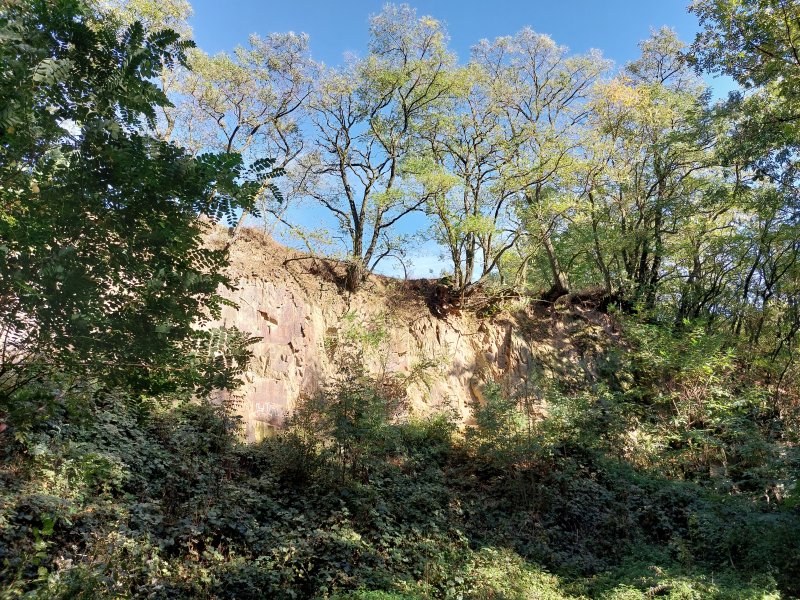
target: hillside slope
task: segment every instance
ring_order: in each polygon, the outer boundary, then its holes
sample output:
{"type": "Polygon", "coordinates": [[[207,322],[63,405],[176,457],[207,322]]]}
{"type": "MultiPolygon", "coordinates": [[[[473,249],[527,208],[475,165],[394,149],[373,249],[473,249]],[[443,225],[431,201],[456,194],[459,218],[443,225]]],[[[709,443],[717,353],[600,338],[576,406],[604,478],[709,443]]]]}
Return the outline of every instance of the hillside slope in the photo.
{"type": "Polygon", "coordinates": [[[564,301],[552,306],[528,305],[480,316],[454,311],[439,319],[428,307],[434,282],[371,278],[361,293],[349,297],[336,287],[337,263],[312,260],[278,246],[257,232],[243,231],[232,249],[238,309],[228,308],[221,318],[259,339],[235,408],[245,417],[247,443],[226,405],[187,395],[156,398],[77,385],[64,393],[44,381],[12,398],[0,435],[0,598],[144,598],[401,600],[462,599],[771,599],[800,597],[800,507],[796,494],[798,455],[790,417],[778,418],[765,388],[740,376],[741,364],[722,341],[700,329],[681,331],[633,316],[610,316],[564,301]],[[402,419],[389,408],[407,393],[409,399],[402,419]]]}
{"type": "Polygon", "coordinates": [[[248,440],[260,440],[269,428],[278,427],[300,399],[317,393],[342,367],[336,349],[346,342],[360,341],[368,370],[374,374],[390,374],[402,379],[411,413],[420,416],[443,410],[453,410],[461,422],[469,421],[472,404],[480,398],[482,385],[494,381],[510,391],[540,377],[556,377],[563,383],[591,382],[609,344],[618,338],[613,321],[607,314],[569,305],[556,309],[522,305],[481,317],[463,310],[437,317],[429,306],[436,280],[399,280],[372,274],[358,293],[348,294],[338,283],[337,262],[314,258],[286,248],[255,229],[243,229],[231,247],[231,273],[238,289],[225,295],[238,306],[224,308],[220,322],[260,339],[252,346],[254,357],[245,374],[245,383],[237,393],[237,409],[245,421],[248,440]]]}

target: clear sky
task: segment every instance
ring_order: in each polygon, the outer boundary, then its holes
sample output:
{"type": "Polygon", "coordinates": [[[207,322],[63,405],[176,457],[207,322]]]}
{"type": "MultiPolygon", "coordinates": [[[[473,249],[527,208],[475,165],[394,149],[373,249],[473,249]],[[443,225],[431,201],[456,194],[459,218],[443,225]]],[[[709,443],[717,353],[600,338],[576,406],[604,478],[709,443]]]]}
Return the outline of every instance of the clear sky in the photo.
{"type": "MultiPolygon", "coordinates": [[[[651,28],[670,26],[687,42],[692,42],[698,29],[697,18],[687,10],[689,0],[417,0],[406,2],[417,10],[419,16],[429,15],[445,23],[451,37],[450,48],[466,63],[472,46],[482,39],[512,34],[527,26],[538,32],[548,34],[558,43],[577,53],[596,48],[619,66],[639,57],[638,42],[648,37],[651,28]]],[[[191,0],[194,10],[193,25],[195,41],[202,49],[211,54],[246,44],[249,34],[292,31],[308,33],[313,58],[331,66],[342,64],[344,53],[364,54],[367,48],[369,17],[381,10],[387,0],[191,0]]],[[[444,265],[439,261],[437,249],[430,243],[416,249],[413,270],[415,276],[438,275],[444,265]]],[[[304,224],[318,223],[325,216],[306,208],[293,213],[293,218],[304,224]]],[[[402,229],[409,232],[426,225],[422,215],[414,215],[404,222],[402,229]]],[[[728,80],[709,81],[716,96],[724,96],[732,86],[728,80]]],[[[383,268],[395,275],[396,265],[387,265],[383,268]]]]}
{"type": "MultiPolygon", "coordinates": [[[[691,41],[697,29],[696,17],[687,12],[687,0],[418,0],[407,3],[417,9],[419,15],[430,15],[446,23],[451,37],[451,46],[463,61],[468,57],[470,47],[481,39],[513,34],[525,26],[550,35],[557,43],[569,46],[575,53],[596,47],[619,65],[637,57],[637,42],[647,37],[651,28],[666,25],[674,28],[684,40],[691,41]]],[[[239,44],[244,44],[251,33],[265,34],[277,31],[308,32],[314,58],[330,65],[340,64],[344,52],[363,53],[366,47],[369,16],[381,10],[385,0],[227,0],[192,0],[195,14],[192,20],[195,39],[200,47],[210,53],[231,49],[239,44]]]]}

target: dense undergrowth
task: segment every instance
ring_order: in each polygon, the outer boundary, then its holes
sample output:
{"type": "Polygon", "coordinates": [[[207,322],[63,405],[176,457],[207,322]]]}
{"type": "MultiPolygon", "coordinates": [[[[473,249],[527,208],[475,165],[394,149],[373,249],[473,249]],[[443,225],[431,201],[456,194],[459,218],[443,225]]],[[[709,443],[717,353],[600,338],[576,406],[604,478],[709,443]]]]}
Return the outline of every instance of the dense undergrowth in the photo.
{"type": "Polygon", "coordinates": [[[520,398],[489,385],[473,426],[461,432],[444,413],[424,420],[394,418],[400,400],[390,380],[375,380],[356,367],[346,368],[340,381],[298,410],[287,430],[254,446],[239,442],[237,423],[223,407],[206,402],[149,403],[88,389],[55,390],[54,384],[27,388],[14,396],[3,433],[0,550],[2,597],[75,598],[529,598],[774,598],[800,595],[800,516],[793,487],[798,462],[789,439],[764,417],[754,390],[737,390],[717,363],[712,387],[702,399],[674,391],[703,380],[704,366],[729,356],[703,336],[666,337],[656,328],[630,325],[638,349],[609,354],[608,375],[585,390],[566,393],[555,384],[541,390],[548,417],[529,421],[520,398]],[[673,357],[657,374],[636,364],[654,365],[652,353],[673,357]],[[690,427],[678,417],[688,409],[696,410],[690,427]],[[631,448],[632,423],[644,443],[631,448]],[[658,417],[661,402],[674,408],[658,417]]]}
{"type": "MultiPolygon", "coordinates": [[[[518,259],[464,271],[460,288],[516,270],[514,297],[576,298],[569,286],[603,284],[604,307],[619,299],[621,339],[592,369],[555,357],[582,377],[540,365],[514,389],[493,382],[485,387],[472,425],[459,429],[447,413],[416,419],[404,412],[404,384],[398,375],[368,375],[361,366],[374,332],[325,349],[339,355],[340,373],[319,395],[303,401],[284,430],[256,445],[244,444],[231,408],[208,398],[218,391],[232,392],[246,370],[251,338],[240,330],[211,327],[226,302],[218,292],[234,285],[225,248],[210,249],[203,236],[211,222],[239,223],[262,202],[284,201],[271,179],[287,174],[261,147],[243,159],[230,137],[222,154],[196,154],[155,131],[174,106],[155,80],[190,66],[191,43],[175,30],[149,30],[134,13],[101,11],[99,5],[146,6],[152,4],[77,0],[5,0],[0,3],[0,435],[0,598],[352,598],[379,600],[427,598],[800,598],[799,392],[796,344],[800,331],[797,160],[797,8],[792,2],[705,0],[692,4],[704,28],[687,57],[674,34],[665,29],[642,45],[643,54],[615,82],[592,91],[585,143],[575,146],[572,133],[557,135],[551,153],[576,146],[564,173],[543,178],[518,156],[545,166],[536,134],[549,116],[522,126],[514,119],[488,137],[473,128],[493,170],[508,178],[500,185],[459,183],[474,191],[474,216],[450,226],[452,178],[439,170],[452,150],[447,129],[433,135],[435,102],[407,101],[416,84],[444,99],[437,66],[424,60],[411,70],[382,60],[423,39],[442,67],[450,67],[443,29],[428,16],[409,24],[413,9],[390,7],[373,20],[381,61],[369,60],[363,95],[371,131],[353,140],[363,148],[383,147],[379,179],[370,180],[375,205],[340,221],[354,236],[347,277],[350,290],[361,286],[370,260],[384,229],[425,203],[455,238],[454,266],[460,268],[462,247],[471,261],[511,231],[518,259]],[[700,88],[684,89],[691,65],[734,77],[751,95],[736,94],[713,110],[700,88]],[[431,196],[406,210],[404,189],[416,177],[431,196]],[[513,230],[485,216],[513,199],[513,230]],[[382,129],[401,126],[403,142],[386,145],[382,129]],[[365,245],[364,215],[377,215],[371,244],[365,245]],[[372,120],[384,109],[404,117],[372,120]]],[[[579,72],[549,38],[524,29],[515,41],[546,49],[557,97],[579,72]]],[[[509,65],[510,83],[546,75],[537,66],[526,72],[514,61],[509,65]]],[[[229,97],[255,98],[248,75],[225,66],[248,91],[229,97]]],[[[489,119],[510,114],[503,85],[489,119]]],[[[262,125],[232,128],[250,134],[280,118],[264,108],[262,125]]],[[[347,168],[360,173],[365,151],[356,149],[347,168]]],[[[307,190],[330,208],[328,193],[307,190]]],[[[563,300],[547,310],[570,311],[563,300]]],[[[465,100],[458,84],[450,100],[465,100]]]]}

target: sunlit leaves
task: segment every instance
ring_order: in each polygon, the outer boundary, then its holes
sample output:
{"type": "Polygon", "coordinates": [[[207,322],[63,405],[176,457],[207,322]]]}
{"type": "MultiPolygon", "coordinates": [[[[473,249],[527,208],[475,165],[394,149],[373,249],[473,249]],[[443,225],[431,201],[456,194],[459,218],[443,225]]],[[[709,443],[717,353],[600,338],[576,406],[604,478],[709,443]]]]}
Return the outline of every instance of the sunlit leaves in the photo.
{"type": "MultiPolygon", "coordinates": [[[[2,211],[0,230],[5,259],[0,264],[0,320],[5,348],[0,369],[5,374],[26,362],[100,379],[106,386],[130,385],[139,390],[191,388],[199,382],[195,370],[184,362],[197,335],[196,327],[219,309],[218,287],[229,282],[222,272],[227,260],[223,249],[207,246],[202,237],[209,229],[208,220],[235,219],[242,209],[252,209],[257,192],[281,171],[265,160],[245,170],[240,156],[231,154],[191,158],[184,150],[144,134],[141,126],[154,118],[154,107],[168,103],[163,93],[149,81],[167,62],[180,59],[185,45],[174,32],[148,33],[137,21],[120,30],[98,21],[86,5],[76,0],[53,3],[33,0],[16,3],[3,15],[5,28],[24,33],[14,43],[1,46],[0,55],[8,66],[0,79],[0,97],[10,101],[23,126],[5,128],[1,149],[2,211]]],[[[4,378],[0,393],[6,393],[20,378],[4,378]]]]}

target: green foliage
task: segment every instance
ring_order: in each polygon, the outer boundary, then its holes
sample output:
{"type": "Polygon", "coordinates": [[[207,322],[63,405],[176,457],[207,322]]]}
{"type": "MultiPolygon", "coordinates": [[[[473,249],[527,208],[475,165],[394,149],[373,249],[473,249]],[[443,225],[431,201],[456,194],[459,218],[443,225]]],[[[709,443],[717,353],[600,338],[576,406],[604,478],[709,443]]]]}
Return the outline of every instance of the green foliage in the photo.
{"type": "MultiPolygon", "coordinates": [[[[40,406],[39,415],[3,445],[0,502],[0,576],[4,597],[89,598],[105,597],[312,598],[648,598],[656,593],[675,598],[779,597],[777,589],[797,594],[792,574],[800,559],[800,525],[792,510],[755,505],[749,498],[713,495],[695,484],[669,482],[657,475],[638,473],[601,445],[585,446],[577,429],[587,426],[568,417],[555,418],[571,425],[545,427],[538,446],[528,448],[524,463],[510,461],[495,444],[492,455],[463,442],[446,414],[399,423],[369,412],[375,392],[354,392],[355,382],[344,380],[328,392],[332,402],[304,407],[303,420],[327,423],[335,452],[321,437],[303,438],[299,424],[257,445],[243,445],[236,436],[237,422],[213,404],[192,401],[173,408],[145,407],[87,390],[56,396],[47,386],[14,395],[14,414],[32,404],[40,406]],[[357,453],[358,468],[343,479],[340,449],[357,453]]],[[[496,439],[492,420],[476,425],[482,438],[496,439]]]]}
{"type": "Polygon", "coordinates": [[[594,84],[605,67],[599,56],[570,57],[549,38],[530,31],[480,44],[468,69],[457,67],[439,21],[390,5],[372,20],[369,56],[314,80],[305,37],[288,34],[254,39],[234,56],[193,54],[196,74],[183,72],[190,44],[177,31],[148,31],[135,17],[184,26],[188,7],[181,1],[120,3],[73,0],[6,0],[0,10],[0,445],[0,594],[4,598],[588,598],[773,598],[800,595],[796,338],[800,330],[796,192],[796,14],[787,2],[702,0],[692,5],[705,27],[688,60],[738,78],[753,94],[736,96],[713,114],[674,32],[663,28],[641,45],[642,55],[612,80],[594,84]],[[284,430],[255,445],[245,445],[226,403],[209,401],[214,390],[236,388],[251,354],[249,335],[208,325],[223,305],[227,245],[209,236],[213,221],[238,222],[265,194],[282,199],[273,181],[295,157],[303,111],[313,114],[321,136],[299,170],[304,194],[334,213],[352,244],[348,286],[355,291],[366,272],[398,249],[387,233],[400,218],[425,206],[439,219],[438,235],[452,253],[455,288],[470,286],[479,254],[486,261],[481,274],[535,285],[538,268],[556,295],[568,293],[570,282],[599,283],[631,314],[608,322],[618,338],[597,369],[578,382],[557,369],[546,377],[535,364],[516,390],[489,383],[474,408],[474,422],[461,430],[450,413],[417,417],[406,415],[405,389],[428,369],[427,361],[406,378],[380,371],[387,317],[362,325],[350,314],[327,348],[340,370],[319,393],[300,401],[284,430]],[[218,146],[225,154],[194,154],[149,134],[161,114],[170,132],[182,132],[162,85],[171,68],[206,119],[193,151],[218,146]],[[727,131],[748,144],[710,146],[727,131]],[[281,156],[276,162],[256,152],[272,146],[281,156]]]}
{"type": "Polygon", "coordinates": [[[344,365],[337,381],[326,390],[301,402],[292,415],[288,424],[301,438],[320,445],[329,456],[340,465],[341,478],[362,478],[367,476],[371,461],[387,457],[397,443],[396,430],[390,426],[392,420],[403,408],[405,393],[400,381],[390,377],[378,379],[369,376],[355,356],[351,356],[351,361],[344,365]]]}
{"type": "Polygon", "coordinates": [[[788,94],[797,94],[797,62],[798,8],[794,3],[781,0],[696,0],[690,8],[699,18],[703,28],[693,48],[695,60],[699,62],[705,70],[732,76],[740,83],[749,88],[775,83],[785,89],[788,94]]]}
{"type": "Polygon", "coordinates": [[[482,402],[476,403],[474,410],[475,426],[467,430],[467,440],[475,446],[476,453],[490,462],[500,464],[507,462],[506,467],[510,467],[527,459],[538,445],[531,428],[533,416],[526,413],[520,405],[519,399],[505,396],[502,389],[496,384],[490,384],[484,388],[482,402]]]}
{"type": "MultiPolygon", "coordinates": [[[[121,32],[97,20],[87,5],[77,0],[46,2],[20,0],[4,4],[0,25],[5,40],[0,51],[5,67],[0,82],[0,102],[3,106],[0,171],[3,217],[0,221],[0,300],[0,331],[5,349],[0,367],[0,394],[6,394],[25,382],[29,373],[68,368],[110,386],[128,385],[144,392],[207,386],[205,355],[214,355],[219,337],[197,331],[220,307],[219,287],[228,285],[225,248],[208,246],[203,236],[211,229],[208,220],[233,219],[239,210],[251,209],[254,195],[261,182],[274,175],[268,162],[245,169],[237,155],[204,155],[193,159],[182,149],[143,134],[141,126],[154,121],[156,108],[169,102],[152,81],[162,67],[184,61],[184,50],[191,45],[169,30],[149,33],[136,21],[121,32]]],[[[211,385],[229,384],[217,377],[211,385]]]]}
{"type": "Polygon", "coordinates": [[[794,488],[794,450],[782,447],[782,441],[791,434],[790,424],[774,420],[774,408],[766,391],[745,377],[744,370],[746,363],[729,343],[729,336],[714,333],[699,325],[678,334],[666,328],[632,322],[626,324],[626,334],[635,346],[625,360],[630,362],[622,369],[631,373],[634,380],[622,388],[617,381],[611,383],[620,389],[618,412],[627,422],[619,431],[625,437],[626,455],[635,464],[655,466],[661,473],[711,482],[720,492],[762,492],[767,501],[784,496],[785,490],[794,488]]]}

